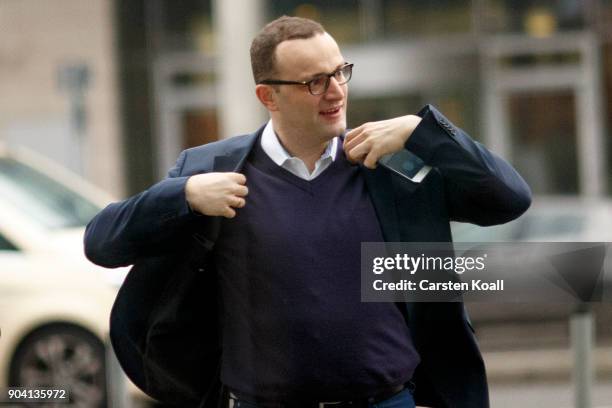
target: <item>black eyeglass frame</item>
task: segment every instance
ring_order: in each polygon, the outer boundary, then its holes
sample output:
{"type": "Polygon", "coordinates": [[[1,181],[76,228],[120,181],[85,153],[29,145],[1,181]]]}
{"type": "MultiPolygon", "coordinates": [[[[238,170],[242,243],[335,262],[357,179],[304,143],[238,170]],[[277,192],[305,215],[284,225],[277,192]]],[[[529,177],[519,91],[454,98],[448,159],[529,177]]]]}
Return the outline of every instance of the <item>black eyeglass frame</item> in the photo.
{"type": "Polygon", "coordinates": [[[300,85],[307,86],[310,93],[314,96],[322,95],[326,93],[329,88],[331,77],[335,76],[339,72],[347,68],[351,68],[350,69],[348,77],[345,81],[341,83],[339,81],[339,85],[342,85],[348,83],[352,77],[352,69],[355,64],[349,63],[345,63],[340,67],[335,70],[329,74],[324,74],[318,75],[308,81],[296,81],[276,80],[272,79],[259,81],[258,84],[273,85],[300,85]],[[311,83],[321,78],[322,77],[326,77],[326,81],[322,92],[318,93],[314,93],[311,88],[311,83]]]}

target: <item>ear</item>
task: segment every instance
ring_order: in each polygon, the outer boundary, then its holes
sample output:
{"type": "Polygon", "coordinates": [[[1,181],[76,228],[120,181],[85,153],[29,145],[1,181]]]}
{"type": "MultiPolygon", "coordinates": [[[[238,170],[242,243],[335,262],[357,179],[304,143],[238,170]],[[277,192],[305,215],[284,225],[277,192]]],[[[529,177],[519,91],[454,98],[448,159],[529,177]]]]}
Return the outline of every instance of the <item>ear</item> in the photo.
{"type": "Polygon", "coordinates": [[[278,109],[276,98],[276,93],[272,86],[262,84],[258,84],[255,88],[255,92],[257,97],[262,104],[270,111],[277,111],[278,109]]]}

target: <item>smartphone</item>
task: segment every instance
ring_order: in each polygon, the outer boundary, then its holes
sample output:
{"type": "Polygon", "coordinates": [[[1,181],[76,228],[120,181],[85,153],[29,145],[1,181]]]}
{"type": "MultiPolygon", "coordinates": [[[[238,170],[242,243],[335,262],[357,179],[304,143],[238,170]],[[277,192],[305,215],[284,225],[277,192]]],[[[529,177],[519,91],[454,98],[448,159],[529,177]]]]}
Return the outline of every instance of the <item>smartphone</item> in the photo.
{"type": "Polygon", "coordinates": [[[431,166],[426,165],[418,156],[406,149],[403,149],[397,152],[383,156],[379,159],[378,163],[389,170],[409,180],[414,183],[418,183],[422,182],[431,170],[431,166]]]}

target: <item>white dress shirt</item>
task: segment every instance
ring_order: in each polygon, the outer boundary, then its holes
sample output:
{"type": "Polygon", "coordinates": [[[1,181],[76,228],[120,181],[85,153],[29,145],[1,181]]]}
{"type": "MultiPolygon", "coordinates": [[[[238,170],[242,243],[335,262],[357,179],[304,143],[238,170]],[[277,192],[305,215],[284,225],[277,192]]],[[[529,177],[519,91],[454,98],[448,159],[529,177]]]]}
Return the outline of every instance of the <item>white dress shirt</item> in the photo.
{"type": "Polygon", "coordinates": [[[306,180],[312,180],[321,174],[335,160],[338,146],[338,137],[334,137],[328,144],[324,152],[315,164],[315,167],[312,173],[309,172],[307,167],[303,161],[299,158],[291,156],[281,144],[273,128],[271,119],[264,128],[261,140],[261,146],[265,153],[279,166],[285,169],[300,178],[306,180]]]}

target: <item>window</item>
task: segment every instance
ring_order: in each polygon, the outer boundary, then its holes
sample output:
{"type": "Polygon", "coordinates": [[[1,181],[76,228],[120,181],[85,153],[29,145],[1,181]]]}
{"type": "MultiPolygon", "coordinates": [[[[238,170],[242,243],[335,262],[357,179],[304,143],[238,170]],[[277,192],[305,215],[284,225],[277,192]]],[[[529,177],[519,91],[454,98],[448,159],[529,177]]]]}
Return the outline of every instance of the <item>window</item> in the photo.
{"type": "Polygon", "coordinates": [[[600,27],[604,33],[607,37],[609,42],[612,38],[612,0],[601,0],[599,13],[598,18],[598,22],[600,27]]]}
{"type": "MultiPolygon", "coordinates": [[[[602,50],[603,52],[602,58],[603,62],[603,77],[604,87],[602,91],[604,101],[603,106],[604,112],[604,117],[607,118],[607,123],[604,123],[604,128],[608,129],[605,136],[607,151],[607,164],[608,174],[612,174],[612,141],[610,135],[612,135],[612,41],[603,46],[602,50]]],[[[612,192],[612,177],[608,177],[608,192],[612,192]]],[[[612,0],[611,1],[610,15],[612,20],[612,0]]]]}
{"type": "Polygon", "coordinates": [[[213,52],[215,47],[211,4],[211,0],[152,0],[147,5],[149,9],[148,13],[157,44],[162,50],[181,51],[194,50],[208,53],[213,52]]]}
{"type": "Polygon", "coordinates": [[[550,237],[576,236],[583,231],[585,222],[585,217],[580,215],[564,214],[542,214],[534,215],[526,214],[523,229],[520,234],[519,239],[534,239],[550,237]]]}
{"type": "Polygon", "coordinates": [[[360,11],[360,5],[361,1],[355,0],[336,0],[332,1],[318,0],[311,1],[289,0],[272,0],[268,2],[269,8],[269,20],[285,15],[295,16],[313,19],[320,22],[333,36],[338,43],[358,42],[361,38],[360,11]]]}
{"type": "Polygon", "coordinates": [[[389,38],[415,37],[444,34],[469,33],[472,27],[472,2],[465,0],[436,0],[426,1],[386,0],[336,0],[332,1],[316,0],[307,1],[295,0],[284,1],[272,0],[269,3],[269,16],[271,20],[284,14],[305,17],[320,21],[339,43],[352,43],[378,39],[382,37],[389,38]]]}
{"type": "Polygon", "coordinates": [[[28,166],[9,158],[0,158],[0,185],[1,199],[13,205],[39,222],[43,227],[52,228],[83,227],[102,209],[50,178],[28,166]]]}
{"type": "Polygon", "coordinates": [[[384,15],[384,33],[387,38],[401,37],[432,36],[448,34],[470,33],[472,24],[472,2],[465,0],[432,0],[428,1],[382,0],[384,15]]]}
{"type": "Polygon", "coordinates": [[[561,90],[542,92],[531,91],[511,94],[508,98],[509,116],[512,120],[511,125],[512,161],[519,172],[526,180],[535,194],[577,194],[579,190],[578,175],[577,128],[575,110],[575,97],[572,91],[561,90]]]}
{"type": "Polygon", "coordinates": [[[480,243],[491,242],[507,242],[517,239],[517,232],[522,224],[521,220],[517,220],[506,224],[484,227],[468,223],[451,222],[451,227],[453,239],[454,242],[476,242],[480,243]]]}
{"type": "Polygon", "coordinates": [[[575,30],[584,28],[586,23],[586,3],[578,0],[485,0],[484,4],[483,13],[480,17],[480,22],[484,31],[496,33],[503,32],[524,33],[534,37],[548,37],[558,31],[575,30]]]}
{"type": "Polygon", "coordinates": [[[421,97],[417,95],[404,94],[406,95],[395,95],[372,97],[356,97],[352,98],[349,96],[348,110],[347,117],[349,121],[349,127],[354,128],[366,122],[388,119],[397,116],[405,115],[411,113],[416,113],[423,105],[421,97]]]}
{"type": "Polygon", "coordinates": [[[0,251],[17,251],[17,248],[7,239],[0,233],[0,251]]]}

